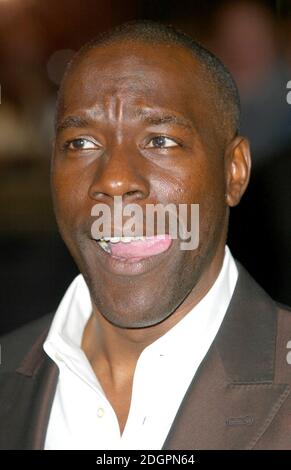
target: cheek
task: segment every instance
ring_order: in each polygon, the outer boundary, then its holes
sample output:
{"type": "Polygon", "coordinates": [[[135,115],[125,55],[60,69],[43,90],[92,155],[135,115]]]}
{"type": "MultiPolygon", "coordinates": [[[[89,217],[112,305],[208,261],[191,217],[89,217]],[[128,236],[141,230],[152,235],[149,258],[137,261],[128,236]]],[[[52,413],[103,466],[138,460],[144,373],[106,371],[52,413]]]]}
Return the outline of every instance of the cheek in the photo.
{"type": "Polygon", "coordinates": [[[55,212],[59,225],[63,227],[68,226],[74,227],[80,223],[81,215],[85,210],[84,206],[86,201],[84,187],[84,182],[80,176],[81,172],[75,172],[63,165],[58,164],[53,167],[51,183],[52,187],[52,193],[55,212]]]}
{"type": "Polygon", "coordinates": [[[172,202],[192,204],[197,204],[215,207],[220,205],[224,201],[225,185],[225,178],[223,162],[217,156],[217,160],[212,164],[207,162],[207,157],[201,157],[200,158],[193,157],[193,161],[190,161],[182,167],[178,168],[176,167],[173,173],[166,178],[161,177],[157,182],[158,193],[164,195],[166,202],[172,202]]]}
{"type": "Polygon", "coordinates": [[[225,195],[225,183],[223,167],[219,168],[215,166],[214,171],[210,171],[205,175],[204,184],[202,185],[199,197],[201,223],[201,227],[205,227],[205,230],[214,230],[222,221],[226,213],[225,195]]]}
{"type": "Polygon", "coordinates": [[[226,211],[225,196],[225,181],[223,164],[217,160],[214,165],[204,164],[189,166],[184,174],[184,177],[180,179],[178,184],[169,199],[175,200],[180,203],[195,204],[199,204],[199,218],[200,234],[201,238],[205,237],[214,231],[219,231],[219,227],[222,227],[226,211]]]}

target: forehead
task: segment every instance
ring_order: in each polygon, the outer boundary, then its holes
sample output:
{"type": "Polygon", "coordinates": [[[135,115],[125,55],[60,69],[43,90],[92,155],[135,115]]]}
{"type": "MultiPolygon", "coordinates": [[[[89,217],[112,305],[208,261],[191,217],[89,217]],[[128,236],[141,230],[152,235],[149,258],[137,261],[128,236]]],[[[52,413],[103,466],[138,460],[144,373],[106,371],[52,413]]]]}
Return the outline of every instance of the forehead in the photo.
{"type": "Polygon", "coordinates": [[[108,109],[118,105],[123,116],[130,115],[140,108],[165,108],[177,112],[194,121],[201,120],[207,113],[210,103],[201,66],[192,54],[183,48],[175,45],[168,46],[163,44],[158,45],[128,42],[96,47],[84,54],[73,68],[66,79],[63,90],[61,114],[71,114],[77,110],[88,109],[94,109],[108,114],[108,109]]]}

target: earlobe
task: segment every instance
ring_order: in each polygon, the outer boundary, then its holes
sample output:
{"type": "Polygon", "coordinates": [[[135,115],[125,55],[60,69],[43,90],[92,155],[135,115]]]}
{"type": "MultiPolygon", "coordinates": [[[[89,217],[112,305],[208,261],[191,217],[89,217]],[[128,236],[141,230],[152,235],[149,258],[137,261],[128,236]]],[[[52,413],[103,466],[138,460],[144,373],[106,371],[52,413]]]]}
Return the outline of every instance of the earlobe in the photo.
{"type": "Polygon", "coordinates": [[[250,178],[251,162],[250,149],[248,140],[243,137],[239,136],[234,138],[228,146],[225,153],[225,163],[226,185],[226,203],[229,207],[233,207],[238,204],[246,189],[250,178]]]}

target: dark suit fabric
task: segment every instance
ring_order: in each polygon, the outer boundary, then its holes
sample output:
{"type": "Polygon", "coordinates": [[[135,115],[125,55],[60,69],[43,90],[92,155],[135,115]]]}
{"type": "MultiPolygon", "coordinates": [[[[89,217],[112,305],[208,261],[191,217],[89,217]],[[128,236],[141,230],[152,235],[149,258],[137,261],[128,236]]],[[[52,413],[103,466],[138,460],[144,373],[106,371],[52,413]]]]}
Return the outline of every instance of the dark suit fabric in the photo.
{"type": "MultiPolygon", "coordinates": [[[[291,339],[291,311],[278,305],[263,291],[243,268],[238,264],[239,278],[230,304],[220,329],[212,345],[194,377],[182,402],[162,449],[291,449],[291,395],[290,391],[291,379],[291,366],[287,360],[287,344],[291,339]]],[[[0,339],[2,355],[2,363],[0,367],[0,449],[43,449],[48,422],[58,377],[58,368],[42,349],[53,316],[49,315],[0,339]]]]}

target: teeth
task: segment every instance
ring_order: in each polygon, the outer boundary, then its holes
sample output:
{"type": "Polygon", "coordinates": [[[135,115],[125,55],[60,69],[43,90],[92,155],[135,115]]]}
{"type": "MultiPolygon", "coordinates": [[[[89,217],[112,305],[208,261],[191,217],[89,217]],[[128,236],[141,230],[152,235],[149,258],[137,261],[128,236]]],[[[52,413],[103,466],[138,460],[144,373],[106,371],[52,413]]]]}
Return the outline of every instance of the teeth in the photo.
{"type": "Polygon", "coordinates": [[[122,242],[124,243],[128,243],[134,240],[144,240],[147,238],[143,236],[138,236],[140,237],[102,237],[99,241],[98,239],[98,243],[102,249],[106,252],[110,254],[112,254],[111,248],[109,242],[114,243],[122,242]]]}
{"type": "Polygon", "coordinates": [[[142,236],[138,237],[104,237],[99,241],[102,242],[106,242],[117,243],[119,242],[128,243],[134,240],[144,240],[147,238],[145,237],[142,236]]]}
{"type": "Polygon", "coordinates": [[[103,239],[107,242],[115,243],[119,242],[121,237],[104,237],[103,239]]]}
{"type": "Polygon", "coordinates": [[[130,241],[134,238],[132,237],[123,237],[121,241],[124,243],[127,243],[132,242],[130,241]]]}
{"type": "Polygon", "coordinates": [[[109,245],[106,241],[102,240],[98,241],[98,243],[104,251],[110,254],[111,254],[111,249],[109,245]]]}

